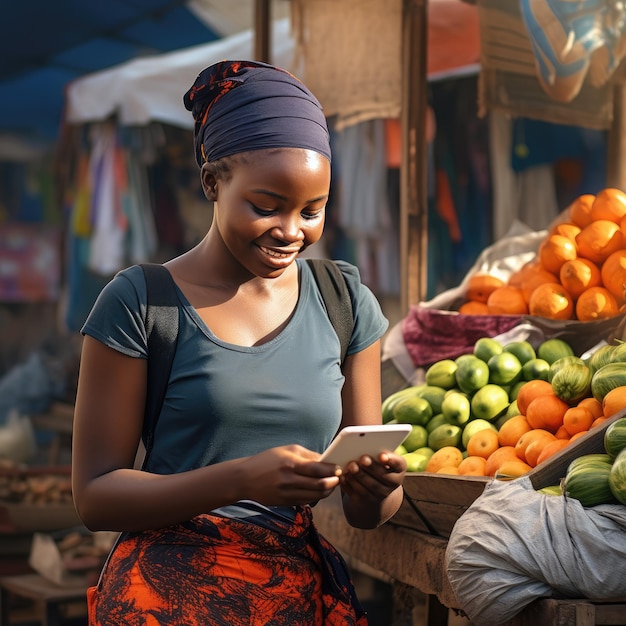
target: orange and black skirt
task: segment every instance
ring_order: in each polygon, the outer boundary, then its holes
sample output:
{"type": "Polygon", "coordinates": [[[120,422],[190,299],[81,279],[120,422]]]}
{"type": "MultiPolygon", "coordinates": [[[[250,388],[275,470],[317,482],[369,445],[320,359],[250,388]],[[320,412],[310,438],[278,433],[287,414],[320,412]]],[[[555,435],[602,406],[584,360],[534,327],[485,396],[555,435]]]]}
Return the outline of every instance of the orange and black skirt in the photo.
{"type": "Polygon", "coordinates": [[[367,626],[367,618],[356,597],[350,576],[343,558],[315,529],[310,507],[298,507],[294,521],[264,524],[207,514],[199,516],[186,523],[153,531],[123,534],[110,556],[97,586],[88,590],[89,626],[367,626]]]}

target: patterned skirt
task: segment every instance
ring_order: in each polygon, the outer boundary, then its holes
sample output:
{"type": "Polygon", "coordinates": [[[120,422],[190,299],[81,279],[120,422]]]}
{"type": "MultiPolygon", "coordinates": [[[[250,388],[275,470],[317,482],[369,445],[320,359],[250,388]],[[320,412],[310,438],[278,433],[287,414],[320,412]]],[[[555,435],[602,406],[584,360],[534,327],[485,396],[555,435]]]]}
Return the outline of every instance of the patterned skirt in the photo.
{"type": "Polygon", "coordinates": [[[310,507],[299,507],[294,522],[244,521],[205,514],[182,524],[152,531],[123,534],[111,554],[97,586],[88,589],[89,626],[367,626],[367,618],[356,597],[350,576],[343,558],[315,529],[310,507]]]}

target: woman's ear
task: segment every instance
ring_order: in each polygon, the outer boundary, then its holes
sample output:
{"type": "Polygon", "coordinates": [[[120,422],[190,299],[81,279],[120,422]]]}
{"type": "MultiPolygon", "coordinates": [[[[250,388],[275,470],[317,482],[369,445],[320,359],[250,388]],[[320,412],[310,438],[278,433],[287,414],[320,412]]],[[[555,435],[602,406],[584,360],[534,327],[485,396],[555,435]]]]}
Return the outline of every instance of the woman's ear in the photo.
{"type": "Polygon", "coordinates": [[[217,179],[214,173],[206,163],[202,165],[201,174],[201,180],[202,186],[205,196],[208,200],[213,202],[217,201],[217,179]]]}

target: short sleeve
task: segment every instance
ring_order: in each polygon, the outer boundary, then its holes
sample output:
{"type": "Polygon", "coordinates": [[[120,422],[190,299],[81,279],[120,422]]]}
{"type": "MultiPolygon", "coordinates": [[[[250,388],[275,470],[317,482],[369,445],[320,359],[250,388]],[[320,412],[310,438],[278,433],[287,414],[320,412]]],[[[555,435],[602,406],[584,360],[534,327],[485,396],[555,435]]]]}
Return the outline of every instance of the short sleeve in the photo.
{"type": "Polygon", "coordinates": [[[351,355],[363,350],[382,337],[388,328],[389,323],[382,311],[380,304],[370,289],[362,283],[358,267],[344,261],[335,261],[345,278],[352,299],[354,319],[354,327],[352,336],[346,354],[351,355]]]}
{"type": "Polygon", "coordinates": [[[81,331],[82,335],[89,335],[109,347],[129,356],[141,358],[147,358],[147,346],[145,325],[146,305],[146,288],[142,270],[139,266],[133,266],[118,273],[103,289],[99,295],[81,331]]]}

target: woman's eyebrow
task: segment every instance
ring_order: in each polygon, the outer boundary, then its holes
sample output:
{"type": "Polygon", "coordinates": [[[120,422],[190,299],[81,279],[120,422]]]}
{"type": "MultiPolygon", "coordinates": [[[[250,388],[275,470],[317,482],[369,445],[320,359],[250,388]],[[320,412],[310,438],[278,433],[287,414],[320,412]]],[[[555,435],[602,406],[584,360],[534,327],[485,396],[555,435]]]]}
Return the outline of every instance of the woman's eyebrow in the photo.
{"type": "MultiPolygon", "coordinates": [[[[262,194],[267,195],[280,200],[287,201],[288,199],[287,197],[272,191],[258,188],[260,189],[252,189],[251,191],[254,193],[258,193],[262,194]]],[[[307,200],[306,203],[312,203],[328,199],[328,194],[323,194],[321,196],[307,200]]]]}

